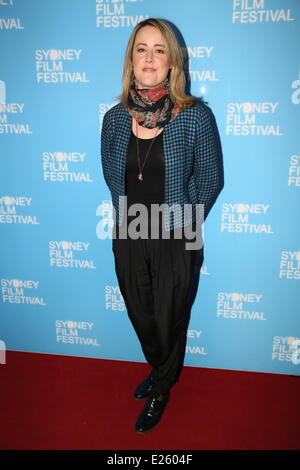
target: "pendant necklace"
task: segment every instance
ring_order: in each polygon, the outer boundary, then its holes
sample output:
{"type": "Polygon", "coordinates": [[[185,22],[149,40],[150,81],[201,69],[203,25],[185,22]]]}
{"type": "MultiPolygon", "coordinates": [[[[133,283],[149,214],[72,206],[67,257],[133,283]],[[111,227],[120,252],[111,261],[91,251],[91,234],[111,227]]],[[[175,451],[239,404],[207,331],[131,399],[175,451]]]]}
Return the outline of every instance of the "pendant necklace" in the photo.
{"type": "Polygon", "coordinates": [[[136,120],[136,134],[137,152],[139,167],[138,181],[143,181],[143,178],[142,171],[144,167],[149,154],[153,143],[157,135],[159,129],[158,126],[154,137],[152,140],[145,158],[142,168],[141,169],[139,154],[138,135],[138,124],[136,120]]]}

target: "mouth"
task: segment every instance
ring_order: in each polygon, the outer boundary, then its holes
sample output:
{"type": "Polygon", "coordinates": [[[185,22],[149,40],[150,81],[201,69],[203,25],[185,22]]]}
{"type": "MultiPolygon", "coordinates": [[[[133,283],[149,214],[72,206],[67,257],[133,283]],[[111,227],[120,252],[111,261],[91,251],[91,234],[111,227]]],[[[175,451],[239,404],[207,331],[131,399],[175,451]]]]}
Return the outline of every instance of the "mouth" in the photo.
{"type": "Polygon", "coordinates": [[[147,67],[143,68],[143,71],[148,72],[153,72],[156,70],[154,68],[150,67],[147,67]]]}

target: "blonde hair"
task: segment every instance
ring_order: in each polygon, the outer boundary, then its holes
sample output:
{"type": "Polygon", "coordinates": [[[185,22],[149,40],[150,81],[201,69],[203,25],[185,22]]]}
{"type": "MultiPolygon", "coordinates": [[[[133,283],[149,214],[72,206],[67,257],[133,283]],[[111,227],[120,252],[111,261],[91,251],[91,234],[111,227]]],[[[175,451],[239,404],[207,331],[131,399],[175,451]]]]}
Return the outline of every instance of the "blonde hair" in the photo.
{"type": "Polygon", "coordinates": [[[149,18],[137,24],[133,30],[128,43],[125,55],[122,82],[122,94],[118,98],[123,106],[128,106],[128,96],[130,85],[134,77],[132,58],[132,52],[136,36],[139,30],[145,26],[153,26],[159,30],[166,44],[169,62],[172,67],[169,72],[170,92],[170,96],[173,102],[181,108],[188,108],[194,106],[196,99],[192,96],[185,95],[185,85],[186,83],[183,66],[183,58],[181,49],[174,33],[172,29],[167,22],[161,19],[149,18]]]}

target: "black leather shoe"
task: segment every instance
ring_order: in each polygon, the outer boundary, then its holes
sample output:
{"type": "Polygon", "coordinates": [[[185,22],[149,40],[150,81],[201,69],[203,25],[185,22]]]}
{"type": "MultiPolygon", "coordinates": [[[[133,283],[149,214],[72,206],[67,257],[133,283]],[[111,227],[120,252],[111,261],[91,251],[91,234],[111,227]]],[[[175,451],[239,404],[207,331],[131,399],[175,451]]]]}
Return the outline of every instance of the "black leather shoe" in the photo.
{"type": "Polygon", "coordinates": [[[134,394],[134,398],[137,400],[142,400],[149,397],[151,391],[153,387],[152,377],[149,375],[136,389],[134,394]]]}
{"type": "Polygon", "coordinates": [[[144,407],[137,420],[135,427],[135,431],[140,434],[144,434],[152,429],[159,424],[166,406],[169,400],[169,392],[164,394],[161,401],[156,397],[149,397],[144,407]]]}

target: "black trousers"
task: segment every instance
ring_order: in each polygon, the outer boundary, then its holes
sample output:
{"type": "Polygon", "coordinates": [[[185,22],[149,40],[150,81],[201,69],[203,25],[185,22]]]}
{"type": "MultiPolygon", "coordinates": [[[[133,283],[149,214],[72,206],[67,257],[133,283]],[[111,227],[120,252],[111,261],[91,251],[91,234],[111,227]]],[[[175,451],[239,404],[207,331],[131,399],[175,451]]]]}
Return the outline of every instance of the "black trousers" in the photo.
{"type": "Polygon", "coordinates": [[[173,384],[178,381],[183,366],[186,344],[186,337],[190,316],[191,309],[197,293],[200,271],[204,258],[204,249],[192,250],[185,250],[186,239],[134,239],[130,238],[122,239],[113,239],[113,250],[115,262],[115,268],[120,290],[126,306],[129,318],[136,332],[146,359],[152,369],[153,385],[152,396],[169,391],[173,384]]]}

